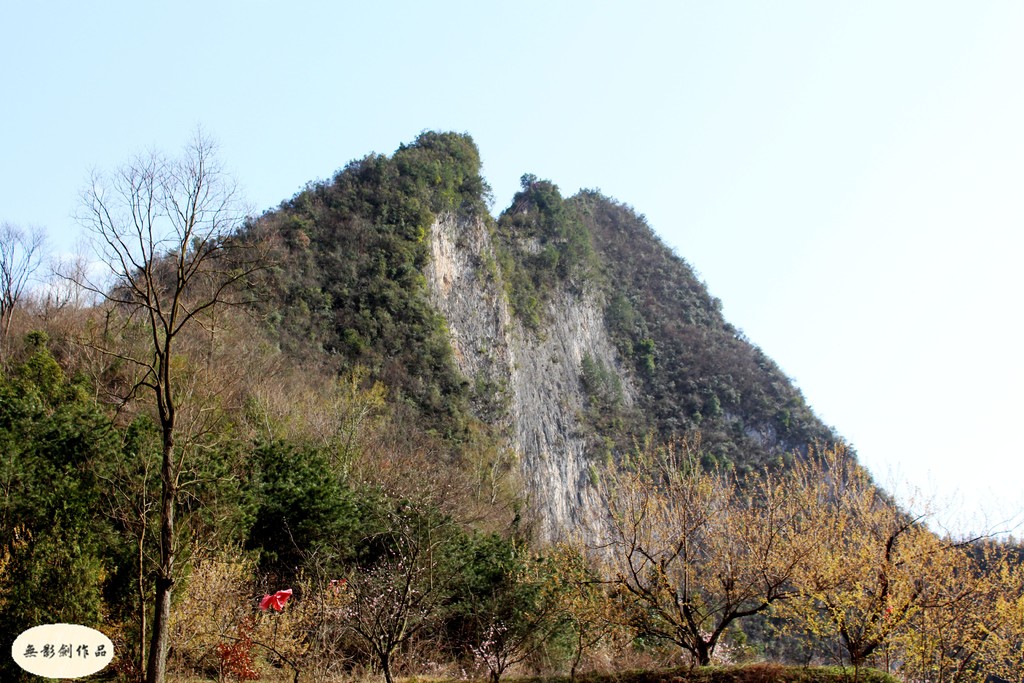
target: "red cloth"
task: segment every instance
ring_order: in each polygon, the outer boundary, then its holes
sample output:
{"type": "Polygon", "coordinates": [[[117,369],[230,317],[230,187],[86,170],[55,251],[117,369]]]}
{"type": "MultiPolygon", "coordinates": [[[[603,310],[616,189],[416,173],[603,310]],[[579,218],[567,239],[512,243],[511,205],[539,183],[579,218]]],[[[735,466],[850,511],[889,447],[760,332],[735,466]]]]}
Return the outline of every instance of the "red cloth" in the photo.
{"type": "Polygon", "coordinates": [[[264,611],[271,608],[277,611],[282,611],[285,604],[293,593],[292,589],[280,590],[274,594],[265,595],[260,602],[260,609],[264,611]]]}

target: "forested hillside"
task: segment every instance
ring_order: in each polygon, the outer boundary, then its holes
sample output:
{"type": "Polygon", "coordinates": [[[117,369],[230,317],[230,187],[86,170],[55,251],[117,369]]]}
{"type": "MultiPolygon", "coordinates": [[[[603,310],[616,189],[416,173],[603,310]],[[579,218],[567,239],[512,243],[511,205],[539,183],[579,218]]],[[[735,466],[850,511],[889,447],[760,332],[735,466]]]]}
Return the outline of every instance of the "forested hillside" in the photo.
{"type": "Polygon", "coordinates": [[[602,258],[606,307],[606,321],[624,357],[629,359],[643,389],[641,406],[648,423],[663,435],[701,430],[711,463],[744,468],[765,466],[795,452],[805,453],[809,444],[834,442],[838,438],[813,415],[796,387],[764,353],[721,317],[721,303],[698,281],[689,265],[660,241],[645,221],[627,206],[594,192],[582,192],[571,200],[602,258]]]}
{"type": "MultiPolygon", "coordinates": [[[[871,481],[840,437],[820,422],[778,367],[722,317],[720,304],[636,211],[593,190],[564,199],[555,183],[526,173],[510,206],[492,217],[477,148],[469,135],[427,132],[389,156],[371,153],[256,218],[236,214],[234,188],[199,138],[180,157],[138,158],[108,176],[96,174],[83,200],[82,221],[111,272],[105,280],[69,262],[47,288],[10,298],[0,321],[0,635],[6,644],[35,624],[73,622],[96,627],[116,644],[112,672],[121,680],[343,680],[366,676],[501,677],[514,672],[564,673],[775,660],[882,667],[911,680],[1021,680],[1024,572],[1014,543],[937,537],[916,511],[899,509],[871,481]]],[[[10,659],[2,660],[3,680],[30,680],[10,659]]]]}

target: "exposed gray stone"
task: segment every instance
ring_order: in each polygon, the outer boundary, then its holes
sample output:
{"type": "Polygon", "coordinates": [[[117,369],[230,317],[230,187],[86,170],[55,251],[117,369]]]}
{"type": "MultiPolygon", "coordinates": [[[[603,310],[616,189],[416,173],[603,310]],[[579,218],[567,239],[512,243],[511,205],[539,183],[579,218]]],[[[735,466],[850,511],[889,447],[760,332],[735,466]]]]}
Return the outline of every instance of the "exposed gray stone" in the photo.
{"type": "MultiPolygon", "coordinates": [[[[581,363],[586,354],[613,370],[622,367],[604,324],[603,308],[594,294],[573,292],[561,287],[546,301],[541,330],[528,330],[510,313],[489,232],[484,221],[445,214],[430,228],[432,260],[426,271],[434,304],[447,320],[452,345],[459,368],[468,379],[480,378],[506,388],[508,409],[504,426],[519,460],[522,476],[543,540],[554,541],[575,533],[594,538],[601,515],[599,493],[590,480],[588,468],[591,462],[580,418],[586,401],[580,380],[581,363]]],[[[636,395],[628,376],[621,376],[625,402],[631,405],[636,395]]]]}

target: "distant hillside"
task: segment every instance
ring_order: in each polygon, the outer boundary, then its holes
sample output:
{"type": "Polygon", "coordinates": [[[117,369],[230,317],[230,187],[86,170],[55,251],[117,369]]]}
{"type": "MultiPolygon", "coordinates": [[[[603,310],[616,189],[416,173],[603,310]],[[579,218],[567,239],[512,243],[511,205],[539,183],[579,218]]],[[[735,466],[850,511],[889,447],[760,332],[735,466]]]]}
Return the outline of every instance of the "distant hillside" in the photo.
{"type": "Polygon", "coordinates": [[[836,436],[812,414],[799,392],[773,362],[722,318],[719,305],[687,264],[660,241],[641,216],[619,202],[588,190],[565,200],[554,183],[524,174],[521,190],[496,221],[485,209],[489,188],[481,176],[478,150],[469,135],[427,132],[389,157],[374,154],[348,165],[327,182],[312,185],[261,219],[262,232],[276,236],[276,263],[264,296],[269,328],[282,349],[295,357],[340,371],[359,365],[388,387],[390,401],[407,406],[423,429],[443,436],[455,458],[472,433],[486,433],[512,451],[544,537],[554,538],[567,528],[593,520],[597,464],[622,457],[639,438],[701,431],[706,461],[745,470],[779,465],[815,441],[833,442],[836,436]]]}

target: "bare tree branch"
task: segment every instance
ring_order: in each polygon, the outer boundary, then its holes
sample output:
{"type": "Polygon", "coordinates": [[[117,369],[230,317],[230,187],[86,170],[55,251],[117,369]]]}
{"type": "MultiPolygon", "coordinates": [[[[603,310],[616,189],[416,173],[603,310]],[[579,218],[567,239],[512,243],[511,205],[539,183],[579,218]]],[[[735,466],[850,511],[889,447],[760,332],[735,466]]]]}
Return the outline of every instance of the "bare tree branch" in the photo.
{"type": "Polygon", "coordinates": [[[31,228],[28,232],[13,224],[5,221],[0,226],[0,341],[6,342],[12,317],[29,281],[41,265],[46,234],[39,228],[31,228]]]}

